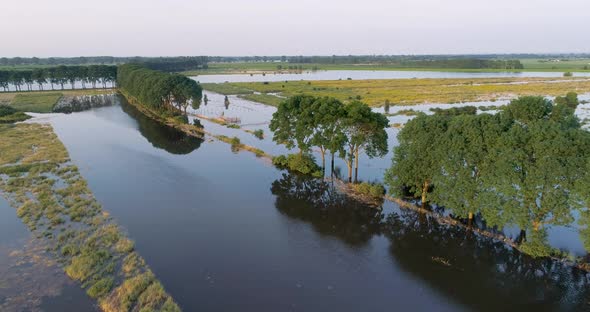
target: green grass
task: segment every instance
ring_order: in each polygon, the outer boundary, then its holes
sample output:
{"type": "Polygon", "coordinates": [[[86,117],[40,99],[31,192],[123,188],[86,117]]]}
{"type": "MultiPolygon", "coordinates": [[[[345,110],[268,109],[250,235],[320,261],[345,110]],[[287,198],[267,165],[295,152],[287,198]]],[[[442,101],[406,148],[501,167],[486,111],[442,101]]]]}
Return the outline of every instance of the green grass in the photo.
{"type": "Polygon", "coordinates": [[[96,298],[104,311],[142,311],[167,309],[178,312],[178,307],[157,281],[141,257],[134,252],[134,244],[101,207],[94,197],[76,166],[72,165],[66,150],[49,125],[31,124],[18,124],[16,125],[0,125],[0,172],[8,176],[0,177],[0,192],[16,210],[17,215],[46,249],[54,254],[68,276],[81,283],[81,287],[85,288],[89,296],[96,298]],[[154,285],[150,291],[145,290],[154,285]]]}
{"type": "Polygon", "coordinates": [[[270,94],[242,94],[237,97],[247,100],[272,106],[278,106],[281,102],[285,100],[286,99],[270,94]]]}
{"type": "Polygon", "coordinates": [[[32,117],[22,112],[16,112],[16,113],[9,115],[0,117],[0,124],[6,124],[24,121],[31,118],[32,117]]]}
{"type": "Polygon", "coordinates": [[[15,96],[10,105],[20,111],[26,112],[47,113],[52,112],[53,108],[58,101],[63,95],[62,93],[20,93],[15,96]]]}
{"type": "Polygon", "coordinates": [[[70,96],[93,95],[113,93],[113,91],[109,89],[99,89],[85,90],[68,90],[17,92],[0,92],[0,105],[9,105],[15,108],[19,111],[25,112],[44,113],[50,113],[55,105],[62,96],[70,96]]]}
{"type": "MultiPolygon", "coordinates": [[[[542,95],[559,96],[571,91],[579,93],[590,92],[590,81],[585,78],[569,78],[560,77],[556,78],[478,78],[446,79],[408,79],[309,81],[269,82],[228,83],[220,84],[227,93],[234,89],[242,93],[249,92],[257,92],[262,94],[266,97],[273,96],[268,93],[275,93],[282,97],[289,97],[300,94],[305,94],[334,97],[346,102],[355,99],[359,99],[371,106],[382,106],[387,100],[393,105],[408,105],[428,103],[457,103],[469,101],[493,101],[499,99],[507,99],[525,95],[542,95]]],[[[216,88],[208,83],[204,88],[212,90],[216,88]]]]}

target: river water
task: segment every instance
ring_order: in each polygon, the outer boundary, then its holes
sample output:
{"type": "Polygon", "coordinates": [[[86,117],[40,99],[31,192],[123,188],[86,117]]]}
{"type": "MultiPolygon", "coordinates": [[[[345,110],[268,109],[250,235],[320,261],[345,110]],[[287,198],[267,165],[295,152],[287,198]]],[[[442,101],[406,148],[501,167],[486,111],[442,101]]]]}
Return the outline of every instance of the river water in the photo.
{"type": "MultiPolygon", "coordinates": [[[[563,72],[450,72],[428,71],[412,71],[366,70],[330,70],[326,71],[306,71],[298,74],[294,73],[288,74],[231,74],[209,75],[202,75],[190,77],[202,83],[244,82],[261,82],[266,81],[270,82],[281,81],[312,80],[344,80],[349,79],[356,80],[379,79],[401,79],[424,78],[497,78],[514,77],[518,78],[531,77],[563,77],[563,72]]],[[[589,72],[578,72],[573,74],[576,77],[586,77],[590,76],[589,72]]]]}
{"type": "MultiPolygon", "coordinates": [[[[383,311],[390,310],[415,311],[578,311],[588,308],[588,276],[577,270],[547,260],[534,260],[510,249],[500,242],[481,238],[457,229],[439,225],[434,221],[386,202],[381,209],[372,208],[340,194],[328,183],[298,176],[276,169],[250,153],[232,153],[229,145],[208,139],[189,138],[146,118],[129,105],[123,103],[119,106],[105,107],[68,115],[56,114],[42,118],[51,123],[99,201],[129,233],[138,250],[169,292],[185,311],[383,311]]],[[[63,311],[63,308],[46,307],[44,311],[63,311]]],[[[208,132],[215,130],[204,122],[208,132]]]]}

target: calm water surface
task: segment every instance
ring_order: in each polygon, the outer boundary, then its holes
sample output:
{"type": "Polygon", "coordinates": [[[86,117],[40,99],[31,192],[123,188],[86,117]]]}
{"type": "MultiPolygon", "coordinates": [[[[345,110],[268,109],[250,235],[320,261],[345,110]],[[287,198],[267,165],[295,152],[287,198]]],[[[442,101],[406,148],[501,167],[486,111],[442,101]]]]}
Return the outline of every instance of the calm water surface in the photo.
{"type": "MultiPolygon", "coordinates": [[[[191,77],[202,83],[244,82],[277,81],[318,80],[345,80],[349,78],[355,80],[378,79],[401,79],[424,78],[481,78],[528,77],[563,77],[563,72],[449,72],[427,71],[384,71],[379,70],[375,71],[367,70],[331,70],[327,71],[309,71],[298,74],[268,74],[264,75],[260,74],[253,75],[247,74],[202,75],[191,77]]],[[[590,72],[574,73],[576,77],[585,76],[590,76],[590,72]]]]}
{"type": "MultiPolygon", "coordinates": [[[[186,311],[230,311],[247,310],[270,311],[576,311],[588,309],[589,288],[587,275],[550,261],[536,261],[512,251],[501,243],[481,239],[457,229],[449,228],[388,203],[379,211],[336,193],[330,184],[293,175],[276,169],[249,153],[231,153],[229,145],[206,139],[191,139],[142,117],[133,108],[123,104],[69,115],[58,115],[49,119],[99,201],[129,233],[139,251],[170,293],[186,311]]],[[[63,311],[56,307],[46,311],[63,311]]]]}

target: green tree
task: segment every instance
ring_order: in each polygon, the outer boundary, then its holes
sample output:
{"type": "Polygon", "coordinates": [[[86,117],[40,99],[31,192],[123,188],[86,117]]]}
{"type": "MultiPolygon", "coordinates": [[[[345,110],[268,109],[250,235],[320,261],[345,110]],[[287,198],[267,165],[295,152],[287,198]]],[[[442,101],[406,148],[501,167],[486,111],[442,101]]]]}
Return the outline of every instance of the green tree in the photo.
{"type": "Polygon", "coordinates": [[[43,90],[43,84],[47,82],[47,73],[42,69],[36,69],[32,71],[32,79],[38,84],[39,88],[39,90],[43,90]]]}
{"type": "Polygon", "coordinates": [[[493,188],[486,184],[486,178],[489,173],[493,159],[489,159],[490,150],[494,147],[499,136],[503,129],[498,117],[487,114],[480,115],[460,115],[450,119],[447,131],[440,136],[439,146],[433,153],[439,163],[440,169],[435,170],[432,179],[433,185],[432,200],[438,204],[452,210],[456,216],[466,218],[471,222],[475,214],[479,212],[483,204],[488,200],[488,196],[495,196],[493,188]]]}
{"type": "Polygon", "coordinates": [[[314,132],[310,143],[320,149],[322,160],[322,167],[325,172],[325,155],[328,150],[331,154],[331,168],[333,174],[334,166],[334,158],[336,153],[345,154],[343,149],[346,138],[343,132],[343,118],[345,115],[344,105],[338,99],[325,97],[316,99],[311,106],[312,114],[314,119],[310,126],[314,128],[314,132]]]}
{"type": "Polygon", "coordinates": [[[440,149],[445,148],[441,144],[442,139],[446,134],[449,122],[449,117],[437,115],[430,116],[421,114],[408,122],[398,135],[398,139],[399,145],[394,148],[394,155],[392,161],[392,166],[385,172],[384,182],[390,186],[390,190],[394,195],[403,196],[407,191],[416,197],[420,197],[422,201],[422,205],[426,205],[429,199],[428,193],[432,186],[433,177],[440,175],[441,166],[440,157],[441,152],[440,149]]]}
{"type": "Polygon", "coordinates": [[[572,209],[578,208],[581,200],[575,191],[578,180],[582,179],[586,173],[579,168],[585,168],[590,148],[589,134],[578,128],[565,127],[560,121],[551,117],[553,108],[550,102],[541,97],[521,97],[510,104],[501,114],[501,118],[508,118],[512,123],[498,140],[495,149],[489,154],[494,160],[494,166],[490,171],[489,179],[498,195],[488,202],[488,207],[482,212],[486,221],[494,225],[515,224],[522,229],[532,228],[535,232],[542,229],[544,224],[565,225],[573,222],[572,209]]]}
{"type": "Polygon", "coordinates": [[[388,119],[382,114],[373,112],[369,106],[359,101],[353,101],[344,106],[345,115],[342,121],[342,126],[343,132],[346,137],[347,152],[345,159],[348,169],[348,180],[352,183],[352,166],[354,160],[355,176],[355,181],[358,181],[358,166],[360,153],[363,149],[369,158],[384,156],[387,152],[388,148],[386,128],[388,127],[388,119]]]}
{"type": "Polygon", "coordinates": [[[299,149],[299,154],[302,155],[310,150],[314,133],[313,105],[316,99],[315,97],[306,95],[296,95],[280,103],[276,111],[273,116],[269,126],[270,130],[273,131],[273,140],[279,144],[285,144],[288,149],[296,147],[299,149]]]}

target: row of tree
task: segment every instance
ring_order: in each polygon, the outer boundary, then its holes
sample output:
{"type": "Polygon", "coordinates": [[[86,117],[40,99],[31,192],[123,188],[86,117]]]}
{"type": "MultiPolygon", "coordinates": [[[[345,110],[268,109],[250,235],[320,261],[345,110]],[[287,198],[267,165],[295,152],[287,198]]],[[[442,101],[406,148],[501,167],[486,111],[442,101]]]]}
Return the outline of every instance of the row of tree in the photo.
{"type": "Polygon", "coordinates": [[[114,83],[116,80],[117,70],[116,66],[102,65],[91,65],[89,66],[61,66],[28,70],[0,70],[0,87],[5,91],[9,91],[11,86],[16,91],[23,91],[23,87],[28,91],[32,91],[35,84],[37,84],[39,90],[43,90],[45,84],[50,84],[52,91],[56,86],[60,86],[62,91],[69,82],[73,90],[77,82],[81,83],[82,88],[86,88],[88,84],[95,88],[99,85],[106,89],[108,83],[114,83]]]}
{"type": "Polygon", "coordinates": [[[177,109],[186,112],[188,106],[191,105],[196,109],[201,104],[202,88],[196,81],[184,76],[176,74],[172,74],[150,69],[138,64],[125,64],[118,67],[117,77],[117,81],[119,88],[135,98],[142,104],[157,110],[173,110],[177,109]]]}
{"type": "Polygon", "coordinates": [[[298,148],[300,155],[310,152],[313,147],[319,148],[322,159],[322,167],[325,168],[325,155],[329,152],[332,158],[331,165],[333,172],[335,155],[339,154],[346,162],[348,169],[348,179],[352,182],[352,169],[354,164],[356,181],[358,176],[358,163],[360,154],[363,150],[369,157],[381,157],[387,153],[387,134],[385,130],[388,126],[388,120],[384,115],[373,112],[369,106],[359,101],[355,101],[345,104],[335,98],[298,95],[290,98],[280,104],[271,121],[270,128],[273,132],[273,140],[280,144],[285,144],[287,148],[298,148]]]}
{"type": "Polygon", "coordinates": [[[490,59],[477,57],[465,56],[449,57],[451,56],[338,56],[335,55],[331,56],[299,56],[286,58],[289,63],[306,64],[381,64],[404,68],[450,68],[473,69],[524,69],[522,63],[516,59],[490,59]]]}
{"type": "Polygon", "coordinates": [[[201,68],[206,68],[208,60],[207,56],[189,56],[167,57],[138,57],[140,56],[128,57],[98,56],[90,56],[88,57],[55,57],[43,58],[33,57],[29,58],[19,57],[10,58],[4,57],[0,58],[0,66],[35,66],[42,65],[46,66],[67,65],[115,65],[129,63],[143,63],[160,64],[173,63],[173,66],[180,66],[180,63],[184,63],[182,70],[196,69],[201,68]]]}
{"type": "Polygon", "coordinates": [[[574,113],[578,101],[574,92],[565,97],[558,97],[554,103],[542,97],[522,97],[513,101],[497,114],[460,115],[454,116],[438,114],[428,116],[423,114],[408,122],[398,136],[399,145],[395,149],[392,167],[386,172],[385,181],[390,187],[390,191],[399,196],[410,194],[420,198],[423,204],[430,203],[450,209],[455,216],[471,220],[477,214],[490,226],[516,225],[523,229],[530,229],[542,236],[544,224],[567,225],[574,221],[573,211],[581,207],[588,198],[587,188],[589,177],[588,171],[590,156],[590,133],[581,129],[580,123],[574,113]]]}

